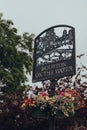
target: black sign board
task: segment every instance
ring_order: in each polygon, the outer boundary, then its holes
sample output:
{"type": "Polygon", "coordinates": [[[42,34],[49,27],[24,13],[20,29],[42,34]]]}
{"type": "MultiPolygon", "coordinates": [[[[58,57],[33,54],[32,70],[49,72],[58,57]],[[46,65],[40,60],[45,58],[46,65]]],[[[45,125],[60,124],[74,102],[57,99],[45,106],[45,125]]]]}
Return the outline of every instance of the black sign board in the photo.
{"type": "Polygon", "coordinates": [[[75,31],[74,27],[66,25],[56,25],[58,26],[54,26],[47,29],[38,35],[35,39],[34,49],[33,66],[33,82],[35,82],[47,80],[56,79],[66,76],[74,75],[75,73],[75,31]]]}

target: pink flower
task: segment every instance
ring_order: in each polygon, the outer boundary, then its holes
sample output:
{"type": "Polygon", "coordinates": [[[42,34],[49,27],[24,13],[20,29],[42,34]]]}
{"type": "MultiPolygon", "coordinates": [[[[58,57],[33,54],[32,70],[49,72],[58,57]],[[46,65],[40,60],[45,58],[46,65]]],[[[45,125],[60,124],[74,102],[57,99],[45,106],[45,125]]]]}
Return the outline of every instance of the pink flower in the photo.
{"type": "Polygon", "coordinates": [[[65,95],[63,91],[61,92],[60,93],[60,94],[58,95],[63,96],[65,95]]]}

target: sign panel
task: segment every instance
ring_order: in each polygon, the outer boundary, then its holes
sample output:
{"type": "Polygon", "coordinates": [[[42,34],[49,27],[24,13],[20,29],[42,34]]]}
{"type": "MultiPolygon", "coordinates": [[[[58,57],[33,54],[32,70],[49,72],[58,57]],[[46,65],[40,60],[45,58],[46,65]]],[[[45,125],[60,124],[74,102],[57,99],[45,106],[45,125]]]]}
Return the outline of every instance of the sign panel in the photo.
{"type": "Polygon", "coordinates": [[[75,31],[74,27],[66,25],[56,25],[58,26],[54,26],[47,29],[41,33],[35,38],[34,49],[33,66],[33,82],[35,82],[54,79],[60,78],[65,76],[74,75],[75,73],[75,31]]]}

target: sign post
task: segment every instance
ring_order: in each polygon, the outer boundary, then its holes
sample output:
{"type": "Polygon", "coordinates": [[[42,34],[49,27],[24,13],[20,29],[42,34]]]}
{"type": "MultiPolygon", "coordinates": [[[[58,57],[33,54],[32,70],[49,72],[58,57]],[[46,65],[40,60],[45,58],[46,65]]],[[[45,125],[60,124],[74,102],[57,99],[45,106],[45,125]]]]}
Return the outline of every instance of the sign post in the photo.
{"type": "MultiPolygon", "coordinates": [[[[55,79],[53,80],[51,80],[50,90],[51,90],[49,93],[50,98],[51,97],[55,95],[55,86],[56,82],[55,84],[56,80],[55,79]]],[[[55,117],[50,115],[49,118],[49,130],[55,130],[55,117]]]]}
{"type": "MultiPolygon", "coordinates": [[[[75,74],[76,70],[75,63],[75,31],[74,27],[67,25],[56,25],[58,26],[54,26],[47,29],[38,35],[35,39],[34,49],[33,66],[33,82],[35,82],[49,80],[51,81],[49,96],[51,97],[55,95],[55,85],[56,79],[62,78],[62,77],[66,76],[70,76],[75,74]]],[[[50,114],[49,121],[49,130],[55,130],[55,117],[52,117],[50,114]]]]}

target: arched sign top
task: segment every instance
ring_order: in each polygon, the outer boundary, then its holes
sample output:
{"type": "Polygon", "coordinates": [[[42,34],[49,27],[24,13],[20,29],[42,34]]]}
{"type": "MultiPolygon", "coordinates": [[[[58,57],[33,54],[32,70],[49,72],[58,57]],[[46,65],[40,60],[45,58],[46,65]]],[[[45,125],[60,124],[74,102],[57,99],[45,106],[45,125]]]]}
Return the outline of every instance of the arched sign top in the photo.
{"type": "Polygon", "coordinates": [[[65,27],[74,29],[74,30],[76,29],[72,26],[66,25],[60,24],[62,25],[56,25],[48,28],[41,32],[36,38],[36,39],[44,33],[53,28],[65,27]]]}
{"type": "Polygon", "coordinates": [[[74,75],[75,73],[75,31],[74,27],[67,25],[57,25],[49,28],[40,33],[35,39],[34,51],[34,55],[33,72],[33,82],[38,81],[46,80],[54,78],[62,77],[70,75],[74,75]]]}

